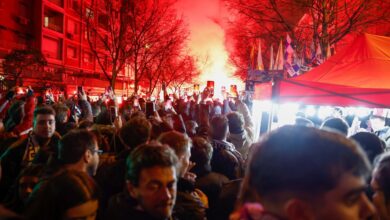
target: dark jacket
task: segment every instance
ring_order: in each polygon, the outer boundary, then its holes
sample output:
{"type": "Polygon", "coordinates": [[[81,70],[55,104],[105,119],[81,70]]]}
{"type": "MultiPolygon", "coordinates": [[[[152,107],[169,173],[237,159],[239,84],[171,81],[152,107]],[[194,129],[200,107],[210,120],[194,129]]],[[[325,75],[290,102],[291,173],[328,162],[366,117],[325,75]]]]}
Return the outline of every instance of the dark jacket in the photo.
{"type": "Polygon", "coordinates": [[[209,204],[209,208],[207,211],[207,215],[208,219],[213,219],[212,216],[214,216],[216,205],[218,201],[218,197],[221,191],[223,185],[229,182],[229,179],[225,176],[219,173],[209,171],[197,176],[196,180],[195,187],[200,189],[201,191],[205,193],[208,198],[209,204]]]}
{"type": "Polygon", "coordinates": [[[229,219],[229,215],[234,211],[235,205],[238,198],[239,192],[241,187],[242,179],[237,179],[224,184],[219,195],[215,209],[213,211],[211,220],[216,219],[229,219]]]}
{"type": "Polygon", "coordinates": [[[102,188],[101,198],[99,202],[100,211],[104,213],[108,203],[110,199],[114,197],[114,195],[119,195],[125,188],[126,163],[126,158],[130,151],[131,150],[125,150],[119,155],[113,163],[107,164],[103,163],[99,168],[95,177],[94,178],[98,184],[102,188]]]}
{"type": "Polygon", "coordinates": [[[211,143],[213,147],[213,153],[212,157],[211,162],[212,171],[220,173],[227,177],[231,180],[237,179],[242,177],[244,173],[244,163],[243,159],[241,155],[235,148],[231,143],[224,141],[216,140],[212,140],[211,143]]]}
{"type": "MultiPolygon", "coordinates": [[[[126,220],[130,219],[139,220],[160,220],[162,219],[157,219],[151,216],[147,213],[143,211],[136,209],[137,203],[133,198],[131,198],[127,191],[124,191],[120,193],[115,195],[110,199],[106,214],[106,218],[104,219],[111,220],[126,220]]],[[[173,218],[169,219],[173,220],[173,218]]]]}
{"type": "Polygon", "coordinates": [[[194,195],[195,188],[193,183],[185,179],[180,178],[178,182],[177,189],[177,194],[176,203],[173,211],[173,215],[175,218],[189,220],[201,220],[206,219],[206,209],[198,197],[194,195]]]}

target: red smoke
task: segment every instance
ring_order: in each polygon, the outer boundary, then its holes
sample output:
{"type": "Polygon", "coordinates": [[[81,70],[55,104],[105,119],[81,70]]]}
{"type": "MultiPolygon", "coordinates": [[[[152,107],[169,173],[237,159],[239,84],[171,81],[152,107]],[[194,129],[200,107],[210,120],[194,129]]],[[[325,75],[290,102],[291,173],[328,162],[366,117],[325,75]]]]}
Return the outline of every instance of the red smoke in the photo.
{"type": "Polygon", "coordinates": [[[224,28],[229,15],[221,0],[179,0],[177,4],[178,13],[183,15],[184,19],[188,23],[190,30],[189,48],[192,54],[198,57],[198,61],[197,65],[202,74],[199,78],[199,82],[203,84],[207,80],[214,80],[216,84],[216,91],[222,86],[228,87],[231,84],[239,84],[239,88],[242,86],[242,82],[232,76],[236,68],[229,63],[229,55],[226,46],[226,37],[224,28]]]}

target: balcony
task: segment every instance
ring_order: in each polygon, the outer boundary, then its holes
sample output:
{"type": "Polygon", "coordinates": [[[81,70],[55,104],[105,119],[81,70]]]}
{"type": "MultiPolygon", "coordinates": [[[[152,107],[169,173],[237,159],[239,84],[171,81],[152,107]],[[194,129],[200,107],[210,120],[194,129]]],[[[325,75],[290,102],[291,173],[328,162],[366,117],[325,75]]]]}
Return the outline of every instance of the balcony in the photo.
{"type": "Polygon", "coordinates": [[[63,33],[63,23],[64,17],[62,13],[58,12],[48,8],[45,8],[44,13],[44,18],[43,25],[44,27],[57,32],[62,33],[63,33]]]}
{"type": "Polygon", "coordinates": [[[62,0],[47,0],[50,2],[62,8],[63,8],[64,4],[64,1],[62,0]]]}

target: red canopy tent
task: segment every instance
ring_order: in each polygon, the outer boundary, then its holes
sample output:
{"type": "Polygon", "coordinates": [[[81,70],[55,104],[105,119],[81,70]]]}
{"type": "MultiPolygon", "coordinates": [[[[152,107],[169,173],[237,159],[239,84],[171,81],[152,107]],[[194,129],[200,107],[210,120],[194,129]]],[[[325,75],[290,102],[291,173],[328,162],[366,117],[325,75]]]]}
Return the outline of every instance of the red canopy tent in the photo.
{"type": "Polygon", "coordinates": [[[352,44],[329,59],[318,67],[307,73],[297,77],[289,79],[282,79],[276,83],[273,93],[279,102],[298,102],[306,104],[325,105],[352,106],[379,107],[386,108],[390,108],[390,37],[380,36],[368,34],[364,34],[356,38],[352,44]]]}

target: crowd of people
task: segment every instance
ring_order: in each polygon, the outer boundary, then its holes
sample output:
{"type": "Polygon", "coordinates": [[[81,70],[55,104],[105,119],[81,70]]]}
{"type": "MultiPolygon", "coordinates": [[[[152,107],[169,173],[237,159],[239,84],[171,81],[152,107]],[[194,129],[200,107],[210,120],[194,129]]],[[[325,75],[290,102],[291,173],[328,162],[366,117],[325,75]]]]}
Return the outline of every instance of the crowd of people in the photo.
{"type": "Polygon", "coordinates": [[[303,115],[297,116],[296,125],[287,125],[265,134],[256,140],[249,99],[231,98],[217,101],[207,89],[201,93],[183,97],[164,96],[164,100],[152,100],[148,97],[133,96],[119,105],[112,91],[102,95],[98,101],[92,102],[81,87],[77,94],[68,99],[61,97],[55,101],[52,96],[43,97],[36,95],[30,87],[26,93],[18,96],[13,88],[0,98],[0,177],[0,219],[122,219],[161,220],[248,219],[273,220],[372,219],[377,220],[390,219],[390,154],[386,153],[386,143],[373,132],[363,131],[350,136],[348,131],[350,126],[341,116],[327,119],[319,127],[303,115]]]}

